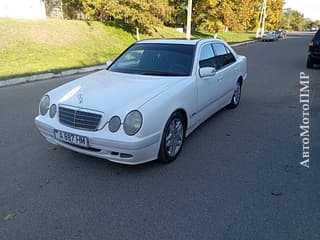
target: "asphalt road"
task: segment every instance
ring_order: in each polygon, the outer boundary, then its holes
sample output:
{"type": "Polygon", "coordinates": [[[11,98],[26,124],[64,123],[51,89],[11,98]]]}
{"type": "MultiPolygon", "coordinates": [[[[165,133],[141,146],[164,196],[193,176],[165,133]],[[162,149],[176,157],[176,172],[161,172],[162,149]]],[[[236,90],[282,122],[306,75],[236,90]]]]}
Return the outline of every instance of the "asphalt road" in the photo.
{"type": "Polygon", "coordinates": [[[235,48],[239,53],[247,56],[249,74],[244,86],[242,102],[236,110],[222,110],[203,124],[187,139],[180,157],[168,166],[153,162],[137,166],[126,166],[83,155],[46,143],[35,128],[33,120],[37,113],[38,103],[43,93],[73,78],[58,79],[0,88],[0,239],[31,239],[131,239],[225,239],[258,240],[283,239],[320,240],[320,126],[320,69],[310,70],[305,69],[307,46],[312,36],[297,34],[273,43],[257,43],[235,48]],[[311,76],[311,148],[310,169],[300,166],[302,150],[299,125],[303,116],[299,102],[299,74],[302,70],[311,76]]]}

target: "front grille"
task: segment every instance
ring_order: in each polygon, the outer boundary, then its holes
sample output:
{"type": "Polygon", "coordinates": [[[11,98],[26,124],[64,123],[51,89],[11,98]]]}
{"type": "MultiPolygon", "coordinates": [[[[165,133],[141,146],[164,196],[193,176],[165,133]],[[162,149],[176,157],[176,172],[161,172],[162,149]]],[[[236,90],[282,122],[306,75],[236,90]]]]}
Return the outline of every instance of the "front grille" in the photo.
{"type": "Polygon", "coordinates": [[[59,120],[61,124],[74,128],[85,130],[94,131],[96,131],[99,125],[102,115],[97,113],[89,112],[82,109],[73,108],[69,107],[65,107],[59,106],[59,120]]]}

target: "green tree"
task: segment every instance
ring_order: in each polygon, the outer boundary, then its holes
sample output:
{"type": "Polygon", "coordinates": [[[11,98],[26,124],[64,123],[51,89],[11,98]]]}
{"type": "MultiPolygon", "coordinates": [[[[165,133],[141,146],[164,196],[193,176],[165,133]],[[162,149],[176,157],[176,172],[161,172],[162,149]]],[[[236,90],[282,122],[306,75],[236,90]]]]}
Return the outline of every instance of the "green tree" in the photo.
{"type": "Polygon", "coordinates": [[[223,30],[241,31],[248,30],[252,30],[256,25],[259,14],[258,13],[260,2],[256,0],[198,0],[196,2],[195,9],[196,7],[194,20],[198,28],[206,30],[211,32],[215,32],[223,30]]]}
{"type": "Polygon", "coordinates": [[[222,30],[224,26],[222,21],[223,19],[221,14],[218,10],[218,4],[219,4],[221,0],[199,0],[195,2],[195,8],[193,16],[194,23],[199,30],[203,30],[214,33],[218,32],[222,30]]]}
{"type": "Polygon", "coordinates": [[[65,19],[79,19],[83,12],[83,1],[81,0],[62,0],[62,4],[64,16],[65,19]]]}
{"type": "Polygon", "coordinates": [[[187,0],[169,0],[168,3],[168,4],[170,8],[171,9],[170,14],[166,20],[165,23],[167,25],[176,27],[177,26],[181,27],[186,25],[187,12],[186,10],[187,4],[187,0]]]}
{"type": "Polygon", "coordinates": [[[273,29],[277,29],[281,27],[281,23],[282,17],[283,12],[284,0],[268,0],[267,3],[267,10],[266,25],[266,29],[273,30],[273,29]]]}
{"type": "Polygon", "coordinates": [[[120,24],[124,24],[127,28],[132,29],[138,27],[142,31],[148,31],[152,26],[156,26],[170,21],[171,15],[173,8],[170,4],[169,0],[63,0],[63,7],[66,13],[67,18],[73,19],[74,18],[79,18],[79,13],[83,13],[88,20],[98,20],[104,22],[115,22],[120,24]]]}
{"type": "MultiPolygon", "coordinates": [[[[124,25],[127,28],[133,30],[138,27],[142,31],[147,32],[155,26],[159,25],[178,26],[186,26],[186,14],[187,0],[62,0],[66,18],[74,18],[78,17],[80,12],[87,20],[98,20],[104,22],[113,22],[124,25]]],[[[238,31],[253,30],[256,28],[259,16],[259,11],[262,4],[262,0],[193,0],[193,21],[192,25],[194,29],[203,30],[214,33],[220,31],[238,31]]],[[[268,28],[274,29],[280,26],[284,0],[268,0],[267,15],[266,24],[268,28]]]]}
{"type": "Polygon", "coordinates": [[[282,22],[282,26],[287,29],[290,30],[298,31],[304,29],[305,25],[305,22],[304,15],[298,11],[290,9],[286,9],[283,15],[282,22]]]}

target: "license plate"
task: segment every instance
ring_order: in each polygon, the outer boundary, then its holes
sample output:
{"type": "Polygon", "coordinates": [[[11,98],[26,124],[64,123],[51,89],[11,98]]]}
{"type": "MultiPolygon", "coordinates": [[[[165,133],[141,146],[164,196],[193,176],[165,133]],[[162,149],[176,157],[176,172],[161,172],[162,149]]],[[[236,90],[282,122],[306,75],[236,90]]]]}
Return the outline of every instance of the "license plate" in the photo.
{"type": "Polygon", "coordinates": [[[88,148],[88,141],[87,137],[82,136],[73,134],[72,133],[56,130],[54,130],[54,137],[59,140],[72,144],[88,148]]]}

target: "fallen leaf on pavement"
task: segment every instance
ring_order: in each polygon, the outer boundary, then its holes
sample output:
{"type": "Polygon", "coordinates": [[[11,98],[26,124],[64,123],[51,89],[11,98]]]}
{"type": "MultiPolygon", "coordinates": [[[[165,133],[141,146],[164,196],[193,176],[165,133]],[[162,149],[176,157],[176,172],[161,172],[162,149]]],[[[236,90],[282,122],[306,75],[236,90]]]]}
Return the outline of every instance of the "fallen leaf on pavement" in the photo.
{"type": "Polygon", "coordinates": [[[5,222],[6,221],[13,219],[13,216],[14,218],[15,214],[8,213],[10,214],[7,214],[4,218],[5,222]]]}
{"type": "Polygon", "coordinates": [[[278,196],[282,195],[282,192],[274,191],[271,193],[273,196],[278,196]]]}
{"type": "Polygon", "coordinates": [[[18,211],[22,214],[24,214],[27,210],[27,209],[23,207],[24,208],[22,208],[18,211]]]}

